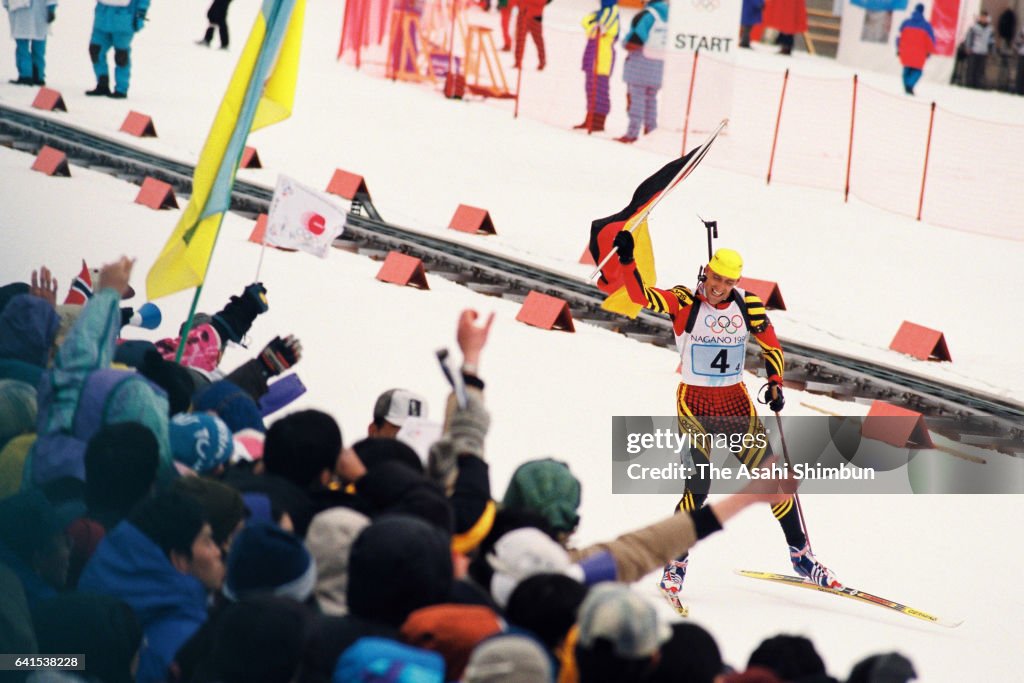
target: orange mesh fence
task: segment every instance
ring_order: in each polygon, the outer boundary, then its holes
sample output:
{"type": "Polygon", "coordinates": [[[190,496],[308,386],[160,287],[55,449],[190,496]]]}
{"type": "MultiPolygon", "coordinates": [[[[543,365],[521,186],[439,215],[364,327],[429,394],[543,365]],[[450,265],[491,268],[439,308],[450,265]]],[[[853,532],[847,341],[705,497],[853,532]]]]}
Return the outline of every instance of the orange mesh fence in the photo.
{"type": "MultiPolygon", "coordinates": [[[[658,117],[658,127],[653,133],[641,135],[636,143],[638,146],[670,156],[678,156],[683,152],[682,147],[683,127],[686,120],[686,112],[694,60],[692,53],[681,53],[670,51],[660,55],[664,64],[662,86],[657,95],[658,117]]],[[[701,139],[715,127],[713,125],[702,134],[692,133],[693,139],[686,142],[690,148],[700,143],[701,139]]]]}
{"type": "Polygon", "coordinates": [[[701,54],[697,59],[692,107],[689,121],[687,147],[693,147],[724,118],[729,118],[729,124],[708,159],[713,165],[757,177],[765,177],[768,169],[774,127],[783,78],[783,73],[752,69],[741,69],[730,63],[701,54]]]}
{"type": "Polygon", "coordinates": [[[858,88],[854,140],[850,176],[850,194],[869,204],[900,214],[916,217],[924,166],[930,108],[928,104],[907,101],[906,96],[891,94],[861,83],[858,88]]]}
{"type": "Polygon", "coordinates": [[[922,219],[938,225],[1017,240],[1024,238],[1024,192],[1024,164],[1020,159],[1024,146],[1024,126],[984,121],[936,109],[926,187],[924,197],[922,219]]]}
{"type": "Polygon", "coordinates": [[[853,89],[852,79],[830,79],[791,76],[788,81],[780,119],[771,182],[777,182],[843,191],[845,182],[853,89]]]}
{"type": "MultiPolygon", "coordinates": [[[[586,39],[581,27],[553,26],[549,24],[543,27],[546,55],[546,64],[543,71],[538,71],[538,55],[531,39],[525,47],[523,54],[523,67],[519,95],[519,116],[537,120],[566,130],[582,122],[587,112],[587,99],[585,91],[585,73],[581,68],[586,39]]],[[[605,128],[609,131],[617,130],[616,124],[621,125],[615,117],[617,109],[621,109],[625,96],[624,90],[620,90],[613,76],[609,85],[611,89],[611,114],[605,128]]],[[[621,62],[622,54],[616,54],[615,62],[621,62]]],[[[616,63],[614,67],[621,68],[621,64],[616,63]]]]}
{"type": "MultiPolygon", "coordinates": [[[[983,121],[937,109],[928,152],[931,105],[860,83],[855,90],[853,79],[812,77],[741,67],[715,56],[671,51],[645,56],[661,63],[662,84],[630,127],[628,94],[642,92],[622,81],[628,52],[621,44],[629,19],[623,16],[611,76],[607,77],[608,111],[602,127],[581,128],[578,133],[608,140],[635,134],[634,145],[672,158],[700,144],[724,117],[730,119],[706,164],[765,179],[771,166],[771,182],[844,191],[849,163],[849,194],[866,203],[905,216],[919,218],[937,225],[1012,239],[1024,239],[1019,216],[1023,209],[1024,166],[1018,159],[1024,144],[1024,126],[983,121]],[[852,108],[853,112],[852,153],[850,146],[852,108]]],[[[582,69],[587,41],[582,26],[572,24],[567,14],[543,17],[544,68],[532,31],[525,31],[521,73],[515,68],[516,12],[509,21],[510,51],[504,51],[500,15],[469,4],[461,11],[455,31],[454,70],[469,82],[464,97],[567,130],[584,122],[595,101],[588,100],[587,79],[596,77],[582,69]],[[505,87],[507,98],[491,96],[505,87]]],[[[442,93],[447,75],[450,15],[444,0],[425,0],[416,35],[408,35],[410,22],[402,23],[401,12],[391,11],[388,32],[381,45],[363,46],[359,54],[360,69],[370,74],[418,83],[442,93]],[[403,51],[402,40],[414,47],[403,51]]],[[[354,65],[355,53],[346,49],[342,59],[354,65]]]]}

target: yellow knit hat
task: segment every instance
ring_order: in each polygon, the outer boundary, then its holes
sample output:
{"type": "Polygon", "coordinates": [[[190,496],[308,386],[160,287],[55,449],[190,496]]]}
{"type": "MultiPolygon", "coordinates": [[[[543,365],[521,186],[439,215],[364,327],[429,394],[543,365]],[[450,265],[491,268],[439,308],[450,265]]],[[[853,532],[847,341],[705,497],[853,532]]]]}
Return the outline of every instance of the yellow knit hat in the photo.
{"type": "Polygon", "coordinates": [[[716,251],[708,264],[708,268],[724,278],[738,280],[741,276],[743,264],[743,260],[739,253],[731,249],[721,248],[716,251]]]}

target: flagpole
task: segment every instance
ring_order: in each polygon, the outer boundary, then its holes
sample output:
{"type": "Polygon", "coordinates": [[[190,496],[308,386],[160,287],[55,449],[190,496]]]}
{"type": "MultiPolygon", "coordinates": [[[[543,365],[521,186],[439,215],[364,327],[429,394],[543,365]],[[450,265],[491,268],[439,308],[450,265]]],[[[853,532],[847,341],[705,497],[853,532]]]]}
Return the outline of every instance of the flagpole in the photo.
{"type": "MultiPolygon", "coordinates": [[[[189,332],[191,331],[194,320],[194,316],[197,306],[205,281],[205,276],[197,287],[184,328],[181,330],[179,345],[176,353],[175,362],[180,363],[186,343],[189,332]]],[[[210,252],[210,260],[212,260],[213,255],[219,236],[220,228],[223,221],[224,214],[220,212],[216,230],[210,252]]],[[[240,161],[240,157],[236,162],[236,174],[237,172],[237,166],[240,161]]],[[[234,178],[232,178],[232,188],[234,183],[234,178]]]]}
{"type": "Polygon", "coordinates": [[[254,282],[258,282],[262,266],[263,260],[267,245],[266,238],[266,229],[262,236],[261,245],[261,249],[255,276],[254,282]]]}
{"type": "MultiPolygon", "coordinates": [[[[633,222],[633,224],[629,229],[630,234],[644,221],[654,208],[695,165],[701,161],[711,143],[728,123],[728,119],[723,119],[703,144],[697,150],[666,187],[665,191],[655,198],[633,222]]],[[[609,252],[596,267],[593,273],[589,276],[588,281],[592,282],[601,274],[601,270],[618,250],[614,245],[609,252]]]]}
{"type": "Polygon", "coordinates": [[[179,343],[174,362],[180,364],[186,344],[186,340],[192,326],[198,302],[203,287],[202,283],[197,286],[186,322],[180,336],[179,343]]]}
{"type": "Polygon", "coordinates": [[[193,286],[198,286],[186,324],[185,334],[191,329],[202,285],[218,240],[224,212],[230,210],[232,193],[245,142],[254,126],[261,127],[277,122],[290,115],[293,102],[305,0],[265,0],[216,114],[193,177],[193,196],[171,238],[147,276],[147,286],[153,299],[193,286]],[[201,231],[201,239],[191,243],[197,231],[201,231]]]}

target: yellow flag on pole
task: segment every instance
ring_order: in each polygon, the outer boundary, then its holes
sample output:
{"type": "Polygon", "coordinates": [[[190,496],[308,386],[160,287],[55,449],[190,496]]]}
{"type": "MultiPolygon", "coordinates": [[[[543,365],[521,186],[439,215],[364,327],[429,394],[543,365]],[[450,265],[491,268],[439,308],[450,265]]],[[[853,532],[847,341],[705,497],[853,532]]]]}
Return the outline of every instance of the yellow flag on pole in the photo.
{"type": "Polygon", "coordinates": [[[294,101],[301,45],[305,0],[264,0],[214,120],[193,175],[192,196],[171,236],[147,276],[147,295],[150,300],[201,285],[205,278],[224,213],[229,209],[233,184],[249,132],[280,121],[290,116],[294,101]]]}

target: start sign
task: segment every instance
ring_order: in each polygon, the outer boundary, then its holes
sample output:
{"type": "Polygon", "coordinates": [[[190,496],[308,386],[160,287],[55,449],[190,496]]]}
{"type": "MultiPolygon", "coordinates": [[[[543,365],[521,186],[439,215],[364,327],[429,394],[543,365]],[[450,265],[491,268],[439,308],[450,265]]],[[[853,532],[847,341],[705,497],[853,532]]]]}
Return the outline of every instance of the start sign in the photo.
{"type": "Polygon", "coordinates": [[[682,51],[695,51],[710,52],[718,54],[732,54],[737,47],[742,5],[742,0],[676,0],[672,3],[669,15],[670,35],[669,42],[671,49],[682,51]]]}

